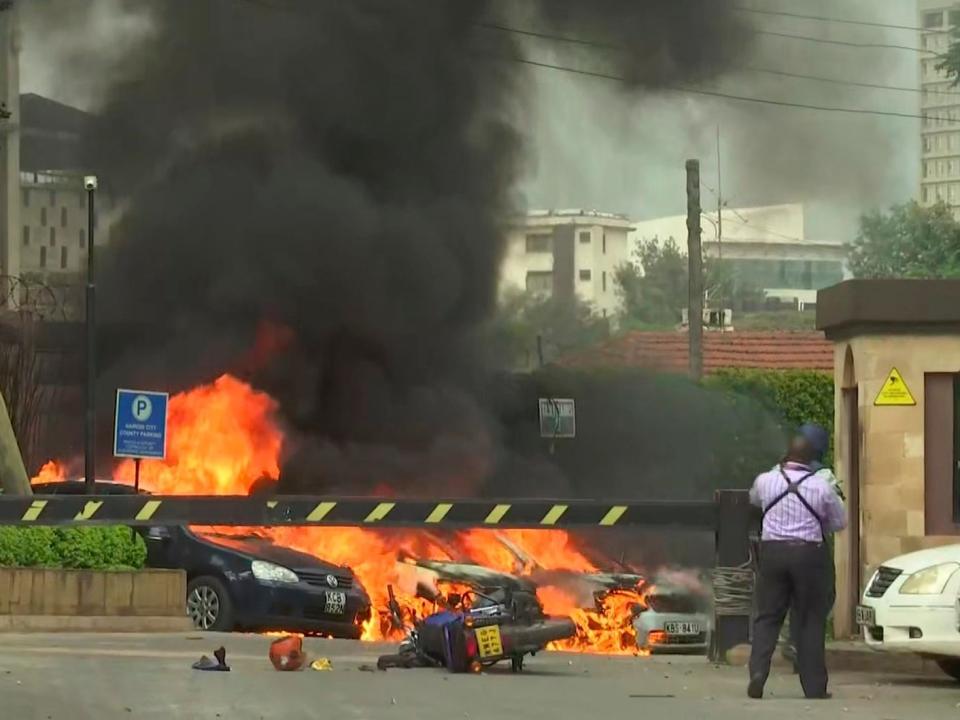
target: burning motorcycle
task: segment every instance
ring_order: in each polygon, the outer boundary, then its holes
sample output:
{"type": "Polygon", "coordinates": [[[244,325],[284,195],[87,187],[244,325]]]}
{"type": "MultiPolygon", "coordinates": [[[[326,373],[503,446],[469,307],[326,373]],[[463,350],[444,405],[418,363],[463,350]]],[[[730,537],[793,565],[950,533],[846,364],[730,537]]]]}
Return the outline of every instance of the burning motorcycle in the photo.
{"type": "MultiPolygon", "coordinates": [[[[381,656],[378,660],[378,668],[444,667],[452,672],[477,672],[502,661],[510,660],[512,672],[522,672],[525,655],[534,655],[545,648],[548,643],[572,637],[577,632],[574,623],[568,618],[550,617],[545,614],[534,593],[510,588],[497,588],[484,592],[470,590],[462,594],[452,593],[446,597],[445,608],[414,622],[412,627],[406,626],[407,636],[395,654],[381,656]]],[[[404,627],[403,617],[391,585],[388,589],[390,613],[397,628],[404,627]]]]}

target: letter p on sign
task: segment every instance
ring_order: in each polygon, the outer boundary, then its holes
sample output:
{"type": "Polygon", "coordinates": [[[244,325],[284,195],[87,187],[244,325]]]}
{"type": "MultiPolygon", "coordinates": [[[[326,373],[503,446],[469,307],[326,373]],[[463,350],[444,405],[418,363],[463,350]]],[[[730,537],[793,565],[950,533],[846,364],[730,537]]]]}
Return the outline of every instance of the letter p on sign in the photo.
{"type": "Polygon", "coordinates": [[[146,395],[137,395],[133,401],[133,408],[132,412],[135,419],[141,422],[146,422],[150,417],[152,413],[152,402],[146,395]]]}

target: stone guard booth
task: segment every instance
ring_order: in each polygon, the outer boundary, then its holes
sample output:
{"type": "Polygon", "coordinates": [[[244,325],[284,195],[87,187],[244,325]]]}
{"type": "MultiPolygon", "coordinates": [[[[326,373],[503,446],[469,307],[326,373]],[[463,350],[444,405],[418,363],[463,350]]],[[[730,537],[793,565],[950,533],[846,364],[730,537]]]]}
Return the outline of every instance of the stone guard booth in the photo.
{"type": "Polygon", "coordinates": [[[873,570],[889,557],[933,546],[960,542],[960,334],[960,280],[849,280],[818,293],[817,324],[834,344],[835,412],[834,464],[845,490],[850,521],[848,531],[838,535],[836,548],[837,586],[834,626],[838,638],[857,633],[852,612],[873,570]]]}

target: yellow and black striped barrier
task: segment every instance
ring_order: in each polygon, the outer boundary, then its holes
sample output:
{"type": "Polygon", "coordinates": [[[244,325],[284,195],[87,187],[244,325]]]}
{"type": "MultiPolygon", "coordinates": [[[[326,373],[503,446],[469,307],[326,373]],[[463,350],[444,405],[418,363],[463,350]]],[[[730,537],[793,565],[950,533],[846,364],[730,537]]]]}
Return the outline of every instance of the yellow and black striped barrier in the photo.
{"type": "Polygon", "coordinates": [[[0,525],[224,525],[241,526],[304,525],[401,527],[595,528],[637,526],[680,526],[691,529],[714,530],[717,523],[717,505],[712,502],[608,502],[573,500],[502,500],[450,499],[441,501],[299,496],[250,497],[246,496],[176,496],[118,495],[110,496],[54,496],[0,497],[0,525]]]}

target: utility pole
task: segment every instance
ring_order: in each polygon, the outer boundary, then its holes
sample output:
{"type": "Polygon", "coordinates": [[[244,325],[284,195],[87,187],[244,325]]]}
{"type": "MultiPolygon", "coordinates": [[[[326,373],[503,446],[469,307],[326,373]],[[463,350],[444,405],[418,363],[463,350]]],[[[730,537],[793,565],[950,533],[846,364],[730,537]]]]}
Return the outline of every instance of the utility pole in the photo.
{"type": "Polygon", "coordinates": [[[717,223],[718,260],[722,261],[722,185],[721,160],[720,137],[720,126],[717,124],[717,143],[716,147],[717,153],[717,210],[718,214],[717,223]]]}
{"type": "Polygon", "coordinates": [[[84,457],[85,479],[85,494],[95,494],[96,471],[95,467],[96,375],[96,348],[94,256],[95,252],[95,195],[98,184],[97,176],[85,176],[84,181],[84,188],[87,193],[88,224],[87,235],[87,275],[85,305],[86,353],[85,420],[85,448],[84,457]]]}
{"type": "Polygon", "coordinates": [[[689,367],[691,378],[696,381],[701,380],[703,369],[703,329],[702,325],[703,303],[703,284],[701,238],[700,165],[698,160],[688,160],[686,164],[687,190],[688,268],[688,317],[689,367]]]}
{"type": "Polygon", "coordinates": [[[723,205],[721,161],[720,136],[720,127],[718,123],[716,140],[717,162],[717,241],[718,263],[720,266],[718,276],[720,280],[719,299],[720,327],[723,332],[725,322],[724,271],[722,267],[722,209],[723,205]]]}

